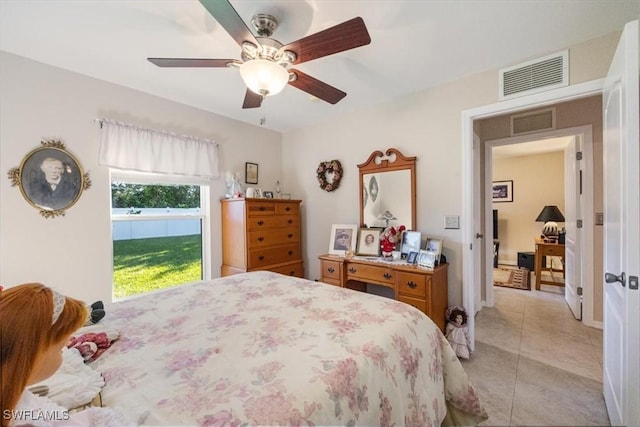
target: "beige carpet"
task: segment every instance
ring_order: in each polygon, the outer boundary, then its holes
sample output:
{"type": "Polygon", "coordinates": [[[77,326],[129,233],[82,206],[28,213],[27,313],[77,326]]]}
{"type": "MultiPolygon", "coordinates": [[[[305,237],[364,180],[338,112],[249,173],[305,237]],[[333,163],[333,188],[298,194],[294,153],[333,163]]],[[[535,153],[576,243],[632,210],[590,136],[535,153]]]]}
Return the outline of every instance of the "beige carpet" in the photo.
{"type": "Polygon", "coordinates": [[[494,268],[494,286],[499,286],[512,288],[526,290],[530,290],[529,276],[529,269],[523,268],[501,266],[498,268],[494,268]]]}

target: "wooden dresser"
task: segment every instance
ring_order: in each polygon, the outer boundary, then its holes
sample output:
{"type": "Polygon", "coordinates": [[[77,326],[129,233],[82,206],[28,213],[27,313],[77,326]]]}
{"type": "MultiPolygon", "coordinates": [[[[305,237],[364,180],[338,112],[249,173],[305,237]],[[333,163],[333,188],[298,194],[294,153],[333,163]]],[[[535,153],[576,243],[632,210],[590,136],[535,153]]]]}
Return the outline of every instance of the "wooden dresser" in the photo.
{"type": "Polygon", "coordinates": [[[225,276],[254,270],[268,270],[292,276],[304,277],[304,272],[301,248],[300,200],[258,199],[233,199],[221,200],[222,230],[222,258],[221,275],[225,276]]]}
{"type": "Polygon", "coordinates": [[[448,264],[443,264],[431,270],[415,265],[384,263],[354,258],[350,259],[333,255],[323,255],[319,257],[321,265],[321,282],[366,292],[366,283],[372,283],[388,287],[394,290],[395,299],[414,306],[426,314],[444,332],[446,323],[445,314],[448,303],[448,281],[447,274],[448,264]]]}

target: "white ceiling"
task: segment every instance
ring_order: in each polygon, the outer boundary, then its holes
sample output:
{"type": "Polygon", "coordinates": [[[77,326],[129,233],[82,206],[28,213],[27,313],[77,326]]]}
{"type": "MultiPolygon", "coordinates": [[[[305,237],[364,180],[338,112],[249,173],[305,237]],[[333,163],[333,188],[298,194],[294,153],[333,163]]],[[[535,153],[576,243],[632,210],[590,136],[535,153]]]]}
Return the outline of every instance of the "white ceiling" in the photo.
{"type": "Polygon", "coordinates": [[[281,23],[273,37],[284,44],[358,16],[364,19],[372,40],[370,45],[300,64],[296,68],[346,92],[348,96],[335,106],[312,98],[290,85],[280,94],[267,98],[260,109],[242,110],[245,88],[236,69],[160,69],[147,61],[146,57],[239,58],[241,49],[196,0],[83,0],[0,0],[0,49],[52,65],[176,101],[255,125],[265,118],[264,127],[284,132],[328,120],[333,116],[379,104],[400,96],[485,70],[504,67],[563,49],[571,45],[622,29],[624,23],[640,16],[640,0],[502,0],[418,1],[368,0],[352,1],[322,0],[230,1],[247,24],[255,13],[272,13],[281,23]]]}

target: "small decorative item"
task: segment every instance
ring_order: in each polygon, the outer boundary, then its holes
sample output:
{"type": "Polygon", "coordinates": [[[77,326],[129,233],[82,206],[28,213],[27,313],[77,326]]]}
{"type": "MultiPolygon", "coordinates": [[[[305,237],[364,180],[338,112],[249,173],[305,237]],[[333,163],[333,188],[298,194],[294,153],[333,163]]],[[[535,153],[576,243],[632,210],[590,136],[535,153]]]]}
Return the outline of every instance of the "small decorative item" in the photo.
{"type": "Polygon", "coordinates": [[[468,317],[466,310],[462,307],[458,306],[453,306],[448,309],[446,313],[447,324],[445,331],[445,335],[456,355],[460,358],[469,359],[471,351],[470,342],[467,323],[468,317]]]}
{"type": "Polygon", "coordinates": [[[245,182],[248,184],[258,184],[258,165],[257,163],[245,162],[245,182]]]}
{"type": "Polygon", "coordinates": [[[356,247],[356,240],[358,227],[354,224],[333,224],[331,234],[329,249],[329,254],[342,255],[346,255],[346,251],[355,251],[356,247]]]}
{"type": "Polygon", "coordinates": [[[438,265],[439,264],[442,251],[443,241],[442,239],[431,238],[427,238],[426,243],[426,245],[425,249],[434,253],[436,258],[435,257],[436,265],[438,265]]]}
{"type": "Polygon", "coordinates": [[[275,198],[272,191],[264,191],[263,196],[264,194],[264,198],[271,199],[275,198]]]}
{"type": "Polygon", "coordinates": [[[357,248],[357,254],[365,256],[379,256],[380,250],[380,236],[383,229],[377,228],[360,228],[359,232],[359,236],[357,248]]]}
{"type": "Polygon", "coordinates": [[[281,185],[279,180],[277,180],[275,189],[276,197],[277,198],[279,199],[281,194],[281,185]]]}
{"type": "Polygon", "coordinates": [[[494,181],[493,183],[492,192],[493,202],[513,202],[513,180],[508,180],[506,181],[494,181]]]}
{"type": "Polygon", "coordinates": [[[409,253],[407,257],[407,263],[412,264],[416,264],[417,260],[418,252],[413,251],[409,253]]]}
{"type": "Polygon", "coordinates": [[[281,196],[282,199],[285,200],[290,200],[291,198],[291,193],[282,193],[281,196]]]}
{"type": "Polygon", "coordinates": [[[398,227],[390,226],[384,230],[380,239],[381,245],[382,256],[386,258],[392,258],[392,252],[396,250],[396,246],[401,240],[402,232],[407,228],[403,225],[398,227]]]}
{"type": "Polygon", "coordinates": [[[336,190],[339,186],[343,171],[341,164],[339,160],[330,160],[332,161],[321,162],[317,168],[316,172],[318,181],[320,185],[320,188],[328,192],[336,190]]]}
{"type": "Polygon", "coordinates": [[[226,182],[227,190],[225,196],[226,199],[241,198],[245,197],[245,193],[237,177],[236,173],[232,173],[228,172],[226,182]]]}
{"type": "Polygon", "coordinates": [[[19,186],[21,193],[28,203],[40,210],[40,214],[46,218],[52,218],[65,215],[65,211],[75,204],[83,192],[91,187],[91,181],[88,173],[84,173],[78,160],[70,152],[65,149],[64,143],[58,140],[43,140],[40,147],[29,152],[22,161],[20,167],[9,169],[8,176],[13,186],[19,186]]]}

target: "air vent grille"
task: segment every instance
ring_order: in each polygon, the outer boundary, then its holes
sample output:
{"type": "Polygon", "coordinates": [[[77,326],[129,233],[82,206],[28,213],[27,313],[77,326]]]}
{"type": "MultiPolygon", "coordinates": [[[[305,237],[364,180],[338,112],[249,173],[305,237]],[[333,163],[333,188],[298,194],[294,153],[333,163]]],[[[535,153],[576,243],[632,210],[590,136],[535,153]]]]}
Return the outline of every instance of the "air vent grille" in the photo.
{"type": "Polygon", "coordinates": [[[551,108],[552,109],[540,110],[511,116],[511,135],[514,136],[529,133],[555,129],[555,109],[551,108]]]}
{"type": "Polygon", "coordinates": [[[507,99],[544,91],[568,85],[568,50],[560,53],[541,58],[511,67],[500,70],[500,91],[499,95],[500,99],[507,99]]]}

